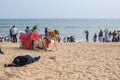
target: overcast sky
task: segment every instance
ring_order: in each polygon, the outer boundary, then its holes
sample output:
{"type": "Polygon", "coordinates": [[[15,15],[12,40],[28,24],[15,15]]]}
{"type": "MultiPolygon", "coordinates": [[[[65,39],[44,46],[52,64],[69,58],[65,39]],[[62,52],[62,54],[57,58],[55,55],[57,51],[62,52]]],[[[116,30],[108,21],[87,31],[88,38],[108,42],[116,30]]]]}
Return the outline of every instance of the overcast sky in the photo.
{"type": "Polygon", "coordinates": [[[120,18],[120,0],[0,0],[0,18],[120,18]]]}

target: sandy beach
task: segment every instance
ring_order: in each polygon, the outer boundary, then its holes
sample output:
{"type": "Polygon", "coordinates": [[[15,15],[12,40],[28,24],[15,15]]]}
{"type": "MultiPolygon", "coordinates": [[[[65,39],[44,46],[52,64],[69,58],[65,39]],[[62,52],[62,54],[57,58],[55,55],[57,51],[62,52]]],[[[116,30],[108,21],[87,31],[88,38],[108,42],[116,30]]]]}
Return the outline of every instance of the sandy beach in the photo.
{"type": "Polygon", "coordinates": [[[5,42],[7,43],[0,43],[0,46],[5,53],[4,55],[0,54],[0,80],[120,80],[120,43],[87,43],[83,42],[73,43],[59,43],[58,46],[59,50],[58,51],[54,51],[48,52],[41,50],[38,51],[34,50],[28,50],[20,49],[20,44],[18,43],[9,43],[5,42]],[[34,57],[37,56],[41,55],[41,59],[38,61],[34,63],[30,64],[20,67],[4,67],[4,64],[7,63],[11,63],[14,58],[15,57],[21,55],[25,55],[28,54],[34,57]],[[56,56],[56,60],[52,59],[49,58],[52,56],[56,56]]]}

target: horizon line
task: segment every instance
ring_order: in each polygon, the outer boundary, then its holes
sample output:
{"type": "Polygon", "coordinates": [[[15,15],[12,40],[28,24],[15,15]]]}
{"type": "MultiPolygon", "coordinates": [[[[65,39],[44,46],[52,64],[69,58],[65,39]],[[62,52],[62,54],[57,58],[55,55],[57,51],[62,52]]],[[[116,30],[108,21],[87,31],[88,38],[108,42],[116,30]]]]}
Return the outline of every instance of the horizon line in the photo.
{"type": "Polygon", "coordinates": [[[0,18],[1,19],[120,19],[120,18],[0,18]]]}

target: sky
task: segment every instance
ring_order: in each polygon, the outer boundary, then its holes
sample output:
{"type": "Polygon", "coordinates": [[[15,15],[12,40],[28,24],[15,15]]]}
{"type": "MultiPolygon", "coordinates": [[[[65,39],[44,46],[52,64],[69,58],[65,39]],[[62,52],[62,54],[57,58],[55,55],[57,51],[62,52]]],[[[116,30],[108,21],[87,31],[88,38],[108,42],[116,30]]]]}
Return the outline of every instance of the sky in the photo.
{"type": "Polygon", "coordinates": [[[0,0],[0,18],[120,18],[120,0],[0,0]]]}

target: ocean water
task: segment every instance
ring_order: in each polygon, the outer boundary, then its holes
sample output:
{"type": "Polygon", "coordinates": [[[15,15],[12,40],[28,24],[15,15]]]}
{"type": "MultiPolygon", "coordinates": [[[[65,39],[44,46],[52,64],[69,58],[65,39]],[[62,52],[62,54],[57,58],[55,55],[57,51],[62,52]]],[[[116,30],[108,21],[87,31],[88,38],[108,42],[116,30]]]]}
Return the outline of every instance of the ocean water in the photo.
{"type": "MultiPolygon", "coordinates": [[[[119,30],[120,30],[120,19],[0,19],[0,35],[5,36],[9,35],[9,31],[12,26],[15,25],[19,30],[20,31],[24,31],[26,27],[26,26],[30,26],[31,29],[34,25],[37,25],[40,29],[39,34],[44,34],[44,30],[46,26],[49,29],[57,29],[59,32],[63,40],[64,37],[70,36],[74,36],[76,42],[81,41],[85,41],[85,35],[84,31],[87,30],[89,31],[89,39],[92,43],[93,39],[94,32],[95,33],[99,34],[100,29],[104,30],[105,29],[109,29],[110,31],[119,30]]],[[[19,38],[19,35],[18,36],[19,38]]]]}

